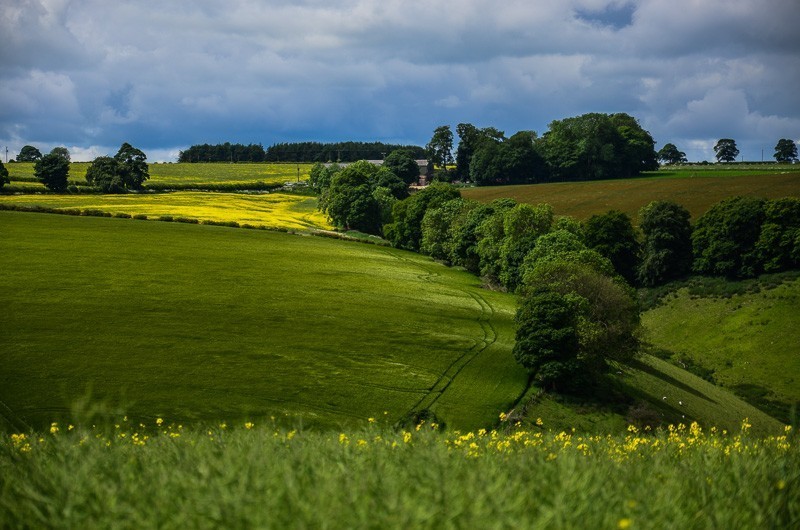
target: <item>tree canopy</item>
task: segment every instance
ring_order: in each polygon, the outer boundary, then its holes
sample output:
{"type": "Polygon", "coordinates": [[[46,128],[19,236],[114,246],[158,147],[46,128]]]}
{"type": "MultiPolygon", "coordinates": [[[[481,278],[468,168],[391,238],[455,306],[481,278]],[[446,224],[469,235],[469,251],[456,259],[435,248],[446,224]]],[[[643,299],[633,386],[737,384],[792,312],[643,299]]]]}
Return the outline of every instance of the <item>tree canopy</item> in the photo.
{"type": "Polygon", "coordinates": [[[447,171],[447,166],[454,162],[452,153],[454,137],[449,125],[442,125],[435,129],[431,139],[425,147],[426,154],[431,168],[446,173],[447,171]]]}
{"type": "Polygon", "coordinates": [[[140,150],[124,142],[114,157],[103,156],[95,159],[87,169],[86,176],[86,181],[106,193],[121,193],[127,190],[140,189],[145,181],[149,178],[149,168],[146,162],[146,155],[140,150]]]}
{"type": "Polygon", "coordinates": [[[715,156],[719,162],[734,162],[739,154],[739,149],[737,148],[735,140],[727,138],[721,139],[714,145],[715,156]]]}
{"type": "Polygon", "coordinates": [[[42,153],[36,147],[29,145],[25,145],[20,151],[16,158],[16,162],[35,162],[42,158],[42,153]]]}
{"type": "Polygon", "coordinates": [[[637,278],[640,284],[646,286],[655,286],[688,274],[692,266],[692,250],[690,214],[683,206],[667,201],[653,201],[639,211],[639,226],[643,234],[642,257],[637,273],[637,278]]]}
{"type": "Polygon", "coordinates": [[[625,178],[637,175],[642,171],[657,169],[656,154],[654,148],[655,143],[650,134],[640,126],[634,118],[626,114],[612,114],[589,113],[579,116],[551,122],[549,129],[537,143],[537,147],[547,164],[553,180],[588,180],[614,178],[625,178]]]}
{"type": "Polygon", "coordinates": [[[798,152],[796,143],[790,139],[780,139],[775,146],[775,153],[773,155],[777,162],[782,163],[788,163],[798,159],[798,152]]]}
{"type": "Polygon", "coordinates": [[[409,151],[400,149],[393,151],[387,155],[383,162],[383,167],[388,169],[408,185],[416,183],[418,181],[420,173],[420,167],[409,151]]]}
{"type": "Polygon", "coordinates": [[[67,187],[70,162],[60,155],[51,153],[43,156],[35,162],[34,169],[34,176],[49,189],[53,191],[64,191],[67,187]]]}
{"type": "Polygon", "coordinates": [[[610,260],[618,274],[630,283],[635,283],[641,250],[637,235],[630,218],[625,213],[615,210],[611,210],[603,214],[594,215],[584,222],[583,233],[584,241],[588,248],[594,249],[610,260]]]}
{"type": "Polygon", "coordinates": [[[666,164],[673,165],[687,162],[686,154],[678,149],[673,143],[667,143],[657,152],[657,159],[666,164]]]}

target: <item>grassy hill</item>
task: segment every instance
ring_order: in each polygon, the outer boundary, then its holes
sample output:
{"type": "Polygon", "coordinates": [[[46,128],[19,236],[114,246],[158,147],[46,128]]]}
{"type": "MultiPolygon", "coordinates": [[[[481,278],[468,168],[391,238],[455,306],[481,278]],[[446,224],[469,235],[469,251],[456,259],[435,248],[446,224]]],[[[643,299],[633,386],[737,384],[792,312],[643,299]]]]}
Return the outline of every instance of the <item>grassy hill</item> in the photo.
{"type": "Polygon", "coordinates": [[[291,423],[332,427],[379,417],[394,422],[416,409],[429,408],[451,425],[464,429],[489,424],[523,392],[528,377],[512,359],[514,297],[483,290],[478,279],[412,253],[357,243],[213,226],[11,212],[0,212],[0,291],[3,301],[0,317],[0,402],[12,422],[41,425],[65,416],[71,403],[91,392],[93,399],[123,406],[132,417],[201,420],[277,417],[291,423]]]}
{"type": "Polygon", "coordinates": [[[677,171],[668,170],[656,172],[640,178],[615,180],[469,188],[462,191],[464,197],[486,202],[503,197],[513,198],[519,202],[532,204],[545,203],[552,205],[556,214],[571,216],[581,220],[614,209],[623,211],[636,220],[639,209],[655,200],[668,200],[676,202],[687,208],[695,220],[714,204],[725,198],[739,195],[772,198],[791,196],[800,196],[800,170],[789,166],[782,171],[705,169],[677,171]]]}
{"type": "MultiPolygon", "coordinates": [[[[328,428],[361,423],[373,416],[393,424],[415,410],[430,409],[452,428],[471,429],[496,424],[499,412],[509,409],[526,388],[527,375],[512,359],[514,296],[482,289],[479,279],[412,253],[356,243],[224,227],[0,211],[0,286],[5,310],[0,313],[0,408],[12,425],[45,425],[67,416],[71,404],[90,393],[93,400],[121,406],[134,418],[162,417],[182,421],[277,417],[277,421],[328,428]]],[[[757,432],[778,432],[780,424],[729,394],[665,362],[647,357],[637,364],[619,368],[616,393],[625,396],[620,405],[601,408],[544,397],[527,406],[530,418],[545,417],[549,429],[622,430],[629,419],[629,407],[645,402],[665,423],[694,420],[731,429],[748,416],[757,432]]]]}
{"type": "MultiPolygon", "coordinates": [[[[704,295],[689,287],[683,287],[657,307],[643,314],[643,323],[647,332],[646,337],[664,356],[693,369],[718,384],[728,388],[786,422],[790,421],[792,404],[800,404],[800,346],[796,331],[800,326],[800,280],[795,277],[772,288],[723,296],[704,295]]],[[[757,289],[758,283],[751,282],[757,289]]]]}

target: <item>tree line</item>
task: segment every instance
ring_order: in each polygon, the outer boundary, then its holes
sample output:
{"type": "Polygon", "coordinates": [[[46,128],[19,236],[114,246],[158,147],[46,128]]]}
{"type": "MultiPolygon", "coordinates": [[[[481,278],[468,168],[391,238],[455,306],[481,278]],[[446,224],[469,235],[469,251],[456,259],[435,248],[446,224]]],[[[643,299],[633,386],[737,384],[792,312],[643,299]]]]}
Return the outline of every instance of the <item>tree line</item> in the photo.
{"type": "Polygon", "coordinates": [[[279,143],[268,147],[266,154],[266,160],[272,162],[286,162],[284,161],[313,163],[340,162],[347,163],[362,160],[382,160],[390,153],[397,150],[407,151],[414,159],[426,159],[426,152],[421,146],[390,144],[379,142],[361,142],[347,141],[330,143],[310,142],[279,143]]]}
{"type": "Polygon", "coordinates": [[[274,144],[266,149],[260,144],[233,144],[228,142],[214,145],[208,144],[194,145],[179,153],[178,162],[233,162],[304,162],[308,163],[321,162],[354,162],[360,160],[382,160],[389,153],[396,150],[406,150],[418,159],[425,159],[425,151],[422,147],[401,145],[378,142],[359,142],[348,141],[331,143],[311,142],[295,142],[274,144]]]}
{"type": "Polygon", "coordinates": [[[628,215],[614,209],[582,221],[556,216],[548,204],[533,206],[502,198],[487,204],[462,198],[459,189],[448,183],[436,182],[408,197],[404,181],[393,172],[403,158],[411,159],[407,153],[393,154],[381,168],[363,160],[347,167],[314,165],[310,183],[320,194],[320,206],[337,228],[358,230],[385,237],[393,246],[425,254],[449,265],[461,267],[483,278],[485,282],[521,296],[516,318],[518,326],[514,356],[543,387],[560,389],[589,388],[597,375],[608,370],[611,362],[628,360],[638,351],[639,315],[635,286],[655,287],[694,274],[721,276],[736,279],[800,268],[800,198],[770,200],[737,196],[718,203],[693,223],[686,208],[669,201],[655,201],[640,209],[637,229],[628,215]]]}
{"type": "MultiPolygon", "coordinates": [[[[144,152],[125,141],[114,156],[101,156],[94,159],[87,168],[85,177],[88,183],[102,193],[120,193],[130,190],[136,190],[141,189],[144,182],[149,179],[149,169],[144,152]]],[[[36,156],[34,162],[34,177],[50,191],[62,192],[67,190],[71,158],[68,150],[63,147],[56,147],[48,154],[36,156]]],[[[7,170],[0,161],[0,187],[9,182],[7,170]]]]}
{"type": "Polygon", "coordinates": [[[226,143],[213,145],[208,144],[194,145],[185,150],[179,152],[178,162],[186,163],[209,162],[264,162],[266,159],[266,153],[262,145],[258,144],[244,144],[225,142],[226,143]]]}
{"type": "MultiPolygon", "coordinates": [[[[687,162],[686,155],[670,142],[657,152],[654,149],[655,142],[649,132],[643,129],[635,118],[624,113],[610,114],[590,113],[551,122],[547,131],[540,136],[534,131],[520,131],[508,137],[503,131],[493,127],[480,128],[468,123],[457,124],[458,145],[453,156],[455,136],[448,125],[437,127],[426,147],[427,158],[435,169],[434,179],[442,181],[472,182],[477,185],[494,185],[624,178],[636,176],[642,172],[656,170],[661,162],[667,164],[678,164],[687,162]]],[[[739,153],[735,140],[723,137],[714,145],[715,155],[719,162],[734,162],[739,153]]],[[[780,139],[775,147],[774,157],[779,164],[797,160],[797,146],[791,139],[780,139]]]]}

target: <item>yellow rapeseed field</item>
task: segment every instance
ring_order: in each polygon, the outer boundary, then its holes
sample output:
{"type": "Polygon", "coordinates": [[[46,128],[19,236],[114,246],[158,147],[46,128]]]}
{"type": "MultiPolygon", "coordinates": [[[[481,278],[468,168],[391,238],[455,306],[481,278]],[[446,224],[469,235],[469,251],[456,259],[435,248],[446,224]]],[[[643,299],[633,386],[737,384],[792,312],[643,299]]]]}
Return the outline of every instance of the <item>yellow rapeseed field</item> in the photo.
{"type": "Polygon", "coordinates": [[[175,192],[158,194],[90,195],[16,195],[0,196],[0,203],[63,209],[98,210],[114,214],[145,215],[149,218],[158,218],[164,216],[183,217],[203,221],[230,222],[294,230],[331,228],[324,214],[317,210],[317,198],[278,193],[262,194],[248,194],[201,192],[175,192]]]}

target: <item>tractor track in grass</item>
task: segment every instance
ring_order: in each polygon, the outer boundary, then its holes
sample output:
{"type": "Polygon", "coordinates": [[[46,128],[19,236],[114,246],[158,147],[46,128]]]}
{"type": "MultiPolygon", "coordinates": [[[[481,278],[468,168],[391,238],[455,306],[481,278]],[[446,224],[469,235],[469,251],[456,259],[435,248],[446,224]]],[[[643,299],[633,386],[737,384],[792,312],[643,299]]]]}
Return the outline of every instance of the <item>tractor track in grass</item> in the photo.
{"type": "MultiPolygon", "coordinates": [[[[462,371],[467,366],[482,353],[497,341],[497,332],[491,320],[495,313],[493,306],[481,295],[466,289],[457,288],[457,290],[472,298],[479,307],[480,313],[476,319],[481,328],[483,336],[475,341],[473,345],[465,351],[449,365],[423,397],[412,406],[405,416],[407,417],[420,410],[428,409],[435,404],[462,371]]],[[[386,250],[391,257],[408,263],[424,271],[418,278],[427,282],[432,282],[439,274],[431,271],[426,267],[409,259],[386,250]]]]}

